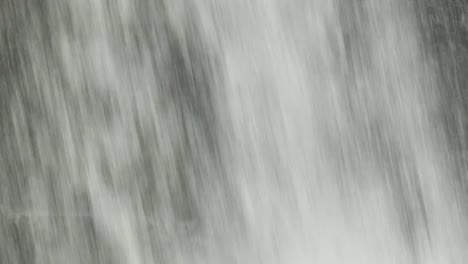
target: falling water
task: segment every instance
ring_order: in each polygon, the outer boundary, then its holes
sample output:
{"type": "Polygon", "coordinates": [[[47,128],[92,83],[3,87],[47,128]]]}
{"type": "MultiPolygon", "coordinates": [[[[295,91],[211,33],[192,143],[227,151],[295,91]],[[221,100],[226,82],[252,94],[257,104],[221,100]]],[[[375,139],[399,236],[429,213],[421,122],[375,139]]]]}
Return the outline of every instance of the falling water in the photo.
{"type": "Polygon", "coordinates": [[[468,83],[463,74],[468,47],[467,7],[459,1],[403,0],[360,1],[356,0],[70,0],[4,0],[0,2],[1,133],[0,186],[0,264],[147,263],[361,263],[465,263],[468,258],[465,151],[463,86],[468,83]]]}

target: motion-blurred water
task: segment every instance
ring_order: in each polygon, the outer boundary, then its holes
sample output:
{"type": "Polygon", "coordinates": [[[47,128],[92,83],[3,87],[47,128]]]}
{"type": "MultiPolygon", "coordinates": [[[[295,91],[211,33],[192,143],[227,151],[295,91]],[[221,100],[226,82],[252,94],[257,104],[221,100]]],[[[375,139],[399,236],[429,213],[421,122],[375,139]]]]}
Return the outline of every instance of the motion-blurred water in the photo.
{"type": "Polygon", "coordinates": [[[463,77],[462,29],[466,7],[454,0],[445,5],[429,0],[389,0],[369,1],[347,0],[46,0],[42,1],[4,0],[0,2],[1,19],[0,56],[1,157],[0,164],[0,263],[72,264],[77,263],[298,263],[399,263],[465,263],[468,259],[468,232],[465,182],[463,77]]]}

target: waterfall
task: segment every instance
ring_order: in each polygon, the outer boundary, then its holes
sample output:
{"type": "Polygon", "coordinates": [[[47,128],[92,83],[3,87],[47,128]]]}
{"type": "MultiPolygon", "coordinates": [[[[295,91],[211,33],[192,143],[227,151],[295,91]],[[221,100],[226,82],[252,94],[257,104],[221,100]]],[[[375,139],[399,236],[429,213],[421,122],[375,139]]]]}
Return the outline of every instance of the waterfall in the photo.
{"type": "Polygon", "coordinates": [[[428,0],[391,0],[369,1],[347,0],[116,0],[47,0],[43,1],[7,0],[0,3],[2,35],[0,39],[1,96],[0,223],[0,263],[50,264],[69,263],[234,263],[363,263],[464,263],[467,257],[465,164],[463,74],[466,23],[465,7],[428,0]]]}

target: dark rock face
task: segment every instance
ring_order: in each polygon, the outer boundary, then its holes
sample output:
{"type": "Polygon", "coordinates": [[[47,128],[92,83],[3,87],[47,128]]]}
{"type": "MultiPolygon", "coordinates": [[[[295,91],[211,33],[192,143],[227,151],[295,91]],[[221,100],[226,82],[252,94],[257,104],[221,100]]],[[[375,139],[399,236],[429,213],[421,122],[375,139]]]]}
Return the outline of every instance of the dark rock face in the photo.
{"type": "Polygon", "coordinates": [[[445,134],[449,143],[455,170],[454,189],[457,189],[463,201],[466,199],[466,156],[467,146],[466,137],[467,93],[468,81],[466,72],[468,59],[468,31],[466,25],[466,20],[468,4],[466,1],[417,1],[418,5],[421,32],[424,33],[425,46],[430,58],[430,62],[437,70],[439,93],[438,92],[441,112],[440,118],[445,128],[445,134]]]}

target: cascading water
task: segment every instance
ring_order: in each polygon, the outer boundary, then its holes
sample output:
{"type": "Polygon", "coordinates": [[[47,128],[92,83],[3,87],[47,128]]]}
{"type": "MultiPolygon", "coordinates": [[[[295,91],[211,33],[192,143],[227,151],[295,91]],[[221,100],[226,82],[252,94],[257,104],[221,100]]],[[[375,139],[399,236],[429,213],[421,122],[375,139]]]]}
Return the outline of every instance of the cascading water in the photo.
{"type": "Polygon", "coordinates": [[[2,35],[0,39],[1,94],[2,150],[0,188],[0,263],[142,263],[463,263],[468,259],[464,175],[463,106],[454,103],[448,94],[461,93],[463,84],[453,85],[443,67],[446,60],[457,66],[460,60],[444,53],[446,49],[430,44],[440,38],[450,43],[456,34],[437,36],[436,27],[455,5],[439,6],[431,0],[392,0],[370,1],[346,0],[117,0],[48,0],[35,3],[23,0],[5,0],[0,3],[2,35]],[[449,108],[461,111],[461,116],[450,119],[449,108]],[[449,138],[457,128],[457,141],[449,138]]]}

